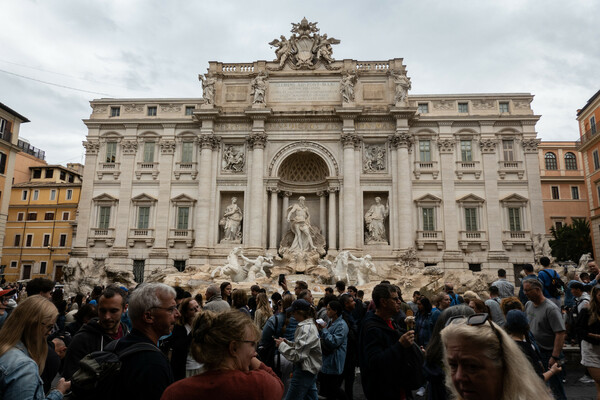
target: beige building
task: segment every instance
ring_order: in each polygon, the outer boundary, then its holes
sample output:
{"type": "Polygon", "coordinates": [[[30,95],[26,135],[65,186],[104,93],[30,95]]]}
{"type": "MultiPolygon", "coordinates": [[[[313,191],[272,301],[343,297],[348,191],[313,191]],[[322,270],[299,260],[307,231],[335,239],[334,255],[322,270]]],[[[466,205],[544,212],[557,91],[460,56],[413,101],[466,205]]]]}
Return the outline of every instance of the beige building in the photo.
{"type": "Polygon", "coordinates": [[[222,265],[232,248],[242,246],[246,255],[278,253],[285,259],[287,249],[303,245],[289,242],[295,229],[309,226],[320,256],[334,256],[342,250],[371,255],[378,268],[388,268],[414,247],[420,262],[449,269],[512,269],[533,261],[532,235],[545,232],[535,125],[539,118],[529,106],[534,97],[529,93],[409,95],[411,83],[401,58],[378,61],[333,60],[331,46],[340,42],[320,34],[316,26],[304,21],[294,26],[291,37],[273,41],[278,59],[237,64],[211,62],[203,79],[203,99],[99,99],[91,102],[92,114],[84,121],[87,126],[86,157],[77,233],[72,254],[72,263],[104,263],[107,267],[132,270],[139,281],[152,270],[172,266],[222,265]],[[303,196],[311,222],[298,224],[290,213],[303,196]]]}

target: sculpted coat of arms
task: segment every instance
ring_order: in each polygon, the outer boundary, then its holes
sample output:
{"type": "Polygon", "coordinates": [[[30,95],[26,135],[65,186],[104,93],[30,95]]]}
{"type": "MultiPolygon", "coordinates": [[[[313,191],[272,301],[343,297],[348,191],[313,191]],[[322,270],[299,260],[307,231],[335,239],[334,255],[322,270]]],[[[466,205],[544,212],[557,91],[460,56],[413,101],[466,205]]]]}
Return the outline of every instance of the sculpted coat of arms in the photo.
{"type": "Polygon", "coordinates": [[[279,63],[278,67],[274,70],[281,70],[289,60],[289,65],[294,69],[315,69],[320,61],[327,69],[338,69],[331,66],[334,61],[332,57],[332,45],[340,44],[340,40],[330,37],[325,34],[321,35],[317,26],[317,22],[312,23],[303,18],[301,22],[297,24],[293,23],[291,31],[294,34],[288,39],[281,34],[280,39],[275,39],[268,44],[277,48],[275,52],[277,57],[275,61],[279,63]]]}

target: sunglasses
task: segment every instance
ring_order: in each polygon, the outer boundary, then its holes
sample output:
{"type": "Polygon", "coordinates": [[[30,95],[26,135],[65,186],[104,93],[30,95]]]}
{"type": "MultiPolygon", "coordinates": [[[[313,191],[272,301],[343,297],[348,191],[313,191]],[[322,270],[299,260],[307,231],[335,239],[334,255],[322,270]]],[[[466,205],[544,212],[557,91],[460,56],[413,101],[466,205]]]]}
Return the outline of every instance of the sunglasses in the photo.
{"type": "Polygon", "coordinates": [[[497,329],[492,322],[488,313],[479,313],[468,316],[460,315],[451,317],[446,323],[445,326],[456,324],[466,324],[470,326],[481,326],[488,322],[491,329],[497,338],[499,343],[501,360],[504,360],[503,347],[503,342],[502,337],[500,333],[497,329]]]}

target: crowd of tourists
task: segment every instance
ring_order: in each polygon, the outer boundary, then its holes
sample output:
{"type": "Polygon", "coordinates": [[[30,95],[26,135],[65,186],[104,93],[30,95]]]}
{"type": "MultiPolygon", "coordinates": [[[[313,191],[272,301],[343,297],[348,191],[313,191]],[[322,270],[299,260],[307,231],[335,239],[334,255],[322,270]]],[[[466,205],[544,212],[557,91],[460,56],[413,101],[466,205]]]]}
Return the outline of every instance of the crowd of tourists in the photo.
{"type": "Polygon", "coordinates": [[[450,282],[438,293],[414,293],[406,303],[399,287],[384,281],[374,287],[368,302],[360,290],[341,281],[326,289],[323,296],[315,299],[306,281],[296,281],[291,289],[285,279],[280,280],[281,289],[270,295],[256,284],[248,292],[228,282],[210,285],[204,293],[192,294],[180,288],[151,282],[130,288],[114,285],[94,288],[93,292],[66,298],[61,288],[48,279],[36,278],[23,285],[12,284],[0,290],[0,399],[210,399],[353,399],[356,376],[367,399],[566,399],[563,383],[565,343],[581,346],[581,362],[588,370],[586,379],[595,383],[600,399],[600,298],[599,271],[594,261],[589,262],[589,272],[574,276],[565,284],[551,267],[549,258],[541,257],[542,269],[536,274],[532,265],[526,265],[518,293],[502,268],[485,298],[470,290],[457,294],[450,282]]]}

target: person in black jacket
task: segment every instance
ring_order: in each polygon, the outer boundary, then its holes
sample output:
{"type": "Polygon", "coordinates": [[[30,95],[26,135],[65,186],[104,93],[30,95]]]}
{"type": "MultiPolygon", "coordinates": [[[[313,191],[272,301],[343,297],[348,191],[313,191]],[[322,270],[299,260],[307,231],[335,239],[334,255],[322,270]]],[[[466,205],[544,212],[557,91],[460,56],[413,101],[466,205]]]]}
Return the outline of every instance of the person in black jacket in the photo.
{"type": "Polygon", "coordinates": [[[199,373],[202,367],[190,354],[190,347],[192,340],[191,331],[193,321],[199,311],[199,306],[196,300],[192,298],[185,298],[179,305],[180,316],[174,326],[172,335],[168,338],[168,346],[171,352],[171,365],[175,381],[180,380],[199,373]]]}
{"type": "Polygon", "coordinates": [[[410,349],[413,345],[415,336],[414,331],[403,332],[392,321],[392,317],[397,314],[400,309],[399,297],[394,287],[388,284],[379,284],[373,289],[372,298],[376,308],[374,313],[368,312],[361,326],[359,342],[359,361],[363,390],[367,399],[406,399],[405,388],[411,383],[406,381],[406,370],[402,365],[407,365],[406,361],[411,357],[410,349]]]}
{"type": "Polygon", "coordinates": [[[353,400],[353,389],[355,377],[355,369],[357,365],[358,340],[359,330],[358,325],[353,315],[353,311],[356,305],[354,298],[349,294],[344,294],[340,296],[339,300],[343,307],[343,316],[348,325],[349,329],[347,345],[347,349],[343,373],[344,381],[344,390],[348,399],[353,400]]]}

